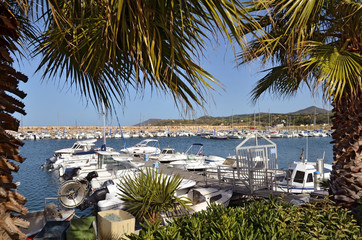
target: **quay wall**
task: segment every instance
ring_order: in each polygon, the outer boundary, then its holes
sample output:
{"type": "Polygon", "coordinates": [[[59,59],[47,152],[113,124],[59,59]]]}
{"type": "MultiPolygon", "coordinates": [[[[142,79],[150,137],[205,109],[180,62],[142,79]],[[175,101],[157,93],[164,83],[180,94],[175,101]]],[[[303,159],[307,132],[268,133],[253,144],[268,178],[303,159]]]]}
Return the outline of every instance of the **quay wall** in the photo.
{"type": "MultiPolygon", "coordinates": [[[[176,125],[174,126],[122,126],[122,131],[127,132],[135,132],[142,131],[146,132],[167,131],[174,132],[183,130],[188,131],[197,132],[203,130],[204,132],[207,131],[234,130],[232,129],[241,130],[252,130],[255,128],[247,125],[220,126],[204,125],[176,125]]],[[[103,126],[20,126],[18,132],[46,132],[50,133],[61,132],[92,132],[103,131],[103,126]]],[[[276,126],[270,127],[266,126],[256,127],[258,129],[264,130],[267,129],[283,130],[312,129],[320,129],[327,130],[331,128],[327,126],[318,125],[314,128],[312,123],[312,126],[290,126],[286,127],[280,126],[276,126]]],[[[106,132],[120,132],[119,126],[106,126],[106,132]]]]}

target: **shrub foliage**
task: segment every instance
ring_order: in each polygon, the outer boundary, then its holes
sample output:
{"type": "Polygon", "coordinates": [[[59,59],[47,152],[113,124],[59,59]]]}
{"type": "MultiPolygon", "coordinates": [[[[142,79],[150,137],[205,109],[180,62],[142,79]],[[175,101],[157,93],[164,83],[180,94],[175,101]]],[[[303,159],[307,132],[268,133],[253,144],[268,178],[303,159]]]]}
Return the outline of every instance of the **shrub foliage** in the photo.
{"type": "Polygon", "coordinates": [[[269,201],[261,200],[255,201],[244,206],[232,208],[213,204],[205,211],[189,216],[183,216],[176,219],[167,226],[161,226],[160,221],[155,224],[146,223],[138,235],[130,235],[130,239],[208,239],[317,239],[361,239],[362,233],[361,229],[351,215],[347,210],[336,206],[327,201],[311,204],[301,207],[297,207],[288,203],[269,198],[269,201]]]}

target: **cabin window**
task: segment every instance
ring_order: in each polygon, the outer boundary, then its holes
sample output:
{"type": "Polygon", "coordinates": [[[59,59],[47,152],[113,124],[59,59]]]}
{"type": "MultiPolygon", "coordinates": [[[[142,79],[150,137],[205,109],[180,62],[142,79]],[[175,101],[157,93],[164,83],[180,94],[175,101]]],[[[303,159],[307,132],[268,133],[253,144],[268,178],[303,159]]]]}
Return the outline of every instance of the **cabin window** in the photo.
{"type": "Polygon", "coordinates": [[[214,196],[210,198],[210,203],[217,201],[222,198],[222,195],[220,194],[215,196],[214,196]]]}
{"type": "Polygon", "coordinates": [[[117,162],[112,158],[114,157],[111,156],[104,156],[103,161],[104,164],[113,164],[117,162]]]}
{"type": "Polygon", "coordinates": [[[305,174],[305,172],[297,171],[294,178],[294,182],[301,183],[303,183],[304,178],[305,174]]]}
{"type": "Polygon", "coordinates": [[[313,177],[312,173],[309,173],[307,177],[307,182],[313,182],[313,177]]]}

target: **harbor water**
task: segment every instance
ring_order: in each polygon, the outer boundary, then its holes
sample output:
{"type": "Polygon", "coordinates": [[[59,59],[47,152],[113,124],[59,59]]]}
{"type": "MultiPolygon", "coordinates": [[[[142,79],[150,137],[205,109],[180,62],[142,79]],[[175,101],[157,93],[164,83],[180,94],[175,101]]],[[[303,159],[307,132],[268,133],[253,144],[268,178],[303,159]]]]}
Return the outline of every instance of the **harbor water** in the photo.
{"type": "MultiPolygon", "coordinates": [[[[14,182],[20,182],[18,188],[18,192],[25,196],[28,200],[25,206],[31,211],[40,210],[44,209],[44,199],[51,197],[56,198],[59,187],[61,183],[56,173],[43,170],[41,166],[47,158],[51,157],[55,150],[71,147],[76,140],[24,140],[24,146],[20,148],[20,155],[26,157],[26,161],[20,165],[20,169],[18,173],[14,173],[14,182]]],[[[313,137],[307,138],[303,138],[273,138],[272,141],[277,144],[278,164],[280,169],[286,169],[289,163],[295,161],[299,161],[303,148],[305,149],[303,158],[313,162],[324,155],[325,163],[332,163],[333,157],[331,141],[332,137],[313,137]]],[[[215,140],[203,138],[199,136],[193,137],[171,137],[159,138],[160,148],[171,147],[180,152],[185,152],[193,143],[200,143],[204,145],[203,155],[215,155],[225,157],[231,155],[235,155],[235,149],[244,139],[215,140]]],[[[132,146],[141,141],[141,138],[118,139],[107,139],[107,145],[118,151],[123,148],[132,146]]],[[[103,140],[99,140],[95,143],[99,148],[103,144],[103,140]]]]}

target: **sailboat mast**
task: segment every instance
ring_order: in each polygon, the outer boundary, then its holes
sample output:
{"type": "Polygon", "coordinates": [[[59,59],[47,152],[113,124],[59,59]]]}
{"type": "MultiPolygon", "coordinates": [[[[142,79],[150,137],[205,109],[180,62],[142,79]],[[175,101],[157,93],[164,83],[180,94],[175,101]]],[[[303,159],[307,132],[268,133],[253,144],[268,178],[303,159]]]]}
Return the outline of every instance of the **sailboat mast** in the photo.
{"type": "Polygon", "coordinates": [[[102,108],[103,124],[103,142],[105,146],[106,144],[106,133],[105,135],[106,128],[105,123],[106,125],[105,120],[105,108],[103,100],[102,102],[102,108]]]}

